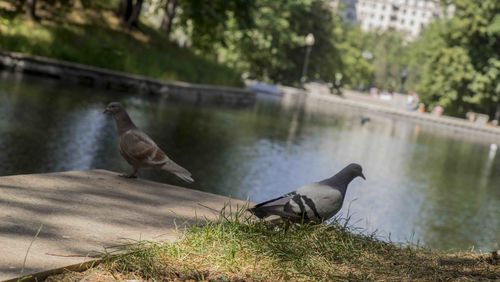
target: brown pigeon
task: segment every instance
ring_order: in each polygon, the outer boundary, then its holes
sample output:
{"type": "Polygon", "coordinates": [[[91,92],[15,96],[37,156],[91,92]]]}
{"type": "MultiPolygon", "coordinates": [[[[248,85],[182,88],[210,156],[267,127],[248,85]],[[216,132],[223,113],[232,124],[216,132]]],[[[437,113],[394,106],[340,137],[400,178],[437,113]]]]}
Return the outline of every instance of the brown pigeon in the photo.
{"type": "Polygon", "coordinates": [[[123,157],[133,168],[133,172],[124,176],[130,178],[137,178],[137,173],[139,168],[159,168],[174,174],[178,177],[187,182],[194,182],[190,172],[174,162],[163,152],[149,136],[138,128],[136,126],[130,118],[128,114],[121,104],[117,102],[111,102],[106,108],[104,112],[112,114],[116,122],[119,138],[119,145],[120,153],[123,157]]]}

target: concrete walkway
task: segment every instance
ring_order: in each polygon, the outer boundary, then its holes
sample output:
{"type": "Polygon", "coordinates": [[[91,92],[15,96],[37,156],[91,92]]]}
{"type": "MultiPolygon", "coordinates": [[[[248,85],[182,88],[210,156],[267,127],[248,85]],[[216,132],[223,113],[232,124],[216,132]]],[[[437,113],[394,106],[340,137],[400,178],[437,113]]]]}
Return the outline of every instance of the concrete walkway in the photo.
{"type": "Polygon", "coordinates": [[[116,173],[103,170],[84,171],[0,177],[0,281],[11,279],[21,276],[25,255],[40,226],[41,230],[28,252],[23,275],[36,273],[93,260],[89,256],[104,251],[105,247],[122,244],[129,240],[151,239],[156,240],[174,240],[176,236],[176,227],[196,219],[207,217],[212,218],[216,216],[214,211],[203,206],[219,210],[229,201],[233,207],[245,205],[245,202],[207,193],[144,180],[118,178],[116,173]]]}

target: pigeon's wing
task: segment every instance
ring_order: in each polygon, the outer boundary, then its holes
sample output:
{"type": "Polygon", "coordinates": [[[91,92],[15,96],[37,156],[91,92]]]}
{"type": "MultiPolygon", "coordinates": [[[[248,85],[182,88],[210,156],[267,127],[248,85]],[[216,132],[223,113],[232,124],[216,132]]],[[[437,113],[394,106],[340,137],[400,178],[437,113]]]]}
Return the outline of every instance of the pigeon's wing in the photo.
{"type": "Polygon", "coordinates": [[[291,192],[276,198],[260,203],[255,206],[256,208],[260,207],[269,206],[280,205],[284,205],[289,202],[290,199],[297,194],[294,190],[293,192],[291,192]]]}
{"type": "Polygon", "coordinates": [[[160,167],[162,169],[174,174],[186,182],[194,182],[190,172],[170,159],[154,142],[152,139],[140,130],[131,130],[122,134],[120,142],[120,150],[126,159],[131,159],[133,163],[137,163],[141,166],[152,167],[160,167]]]}
{"type": "Polygon", "coordinates": [[[155,143],[152,139],[140,130],[130,130],[120,135],[120,151],[126,159],[132,160],[132,162],[138,164],[142,166],[161,166],[170,160],[165,154],[155,143]]]}
{"type": "Polygon", "coordinates": [[[259,204],[249,210],[254,214],[260,218],[276,215],[289,219],[296,220],[313,220],[317,221],[329,218],[335,214],[342,207],[342,195],[339,191],[328,186],[318,183],[313,183],[301,187],[295,191],[274,199],[259,204]]]}
{"type": "Polygon", "coordinates": [[[296,190],[298,195],[299,194],[306,213],[309,218],[313,217],[317,219],[327,219],[331,217],[335,214],[341,209],[343,201],[343,196],[341,192],[337,189],[331,187],[327,185],[320,183],[315,183],[303,186],[296,190]]]}
{"type": "Polygon", "coordinates": [[[301,220],[300,210],[295,210],[291,209],[290,202],[298,195],[295,191],[286,194],[277,198],[272,199],[259,204],[248,210],[256,216],[260,218],[264,218],[272,215],[276,215],[284,218],[301,220]]]}

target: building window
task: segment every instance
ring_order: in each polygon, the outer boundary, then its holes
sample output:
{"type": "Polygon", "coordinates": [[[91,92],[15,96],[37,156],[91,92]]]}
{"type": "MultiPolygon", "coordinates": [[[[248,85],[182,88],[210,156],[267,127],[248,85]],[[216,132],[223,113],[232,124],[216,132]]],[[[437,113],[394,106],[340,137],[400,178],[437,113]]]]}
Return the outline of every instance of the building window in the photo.
{"type": "Polygon", "coordinates": [[[384,16],[382,15],[380,15],[380,20],[383,20],[384,18],[384,16]]]}
{"type": "Polygon", "coordinates": [[[414,25],[414,21],[412,19],[409,23],[409,25],[413,26],[414,25]]]}

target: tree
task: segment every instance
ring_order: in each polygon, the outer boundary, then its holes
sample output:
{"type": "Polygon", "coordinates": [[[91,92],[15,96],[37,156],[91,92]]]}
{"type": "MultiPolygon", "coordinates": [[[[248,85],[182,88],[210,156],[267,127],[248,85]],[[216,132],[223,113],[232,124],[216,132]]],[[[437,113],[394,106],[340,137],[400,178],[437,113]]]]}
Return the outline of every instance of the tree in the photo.
{"type": "Polygon", "coordinates": [[[373,65],[374,55],[373,40],[371,35],[362,31],[359,27],[353,26],[345,26],[340,30],[342,35],[341,35],[338,41],[337,45],[341,54],[341,66],[340,71],[343,75],[343,87],[356,88],[366,89],[374,83],[375,70],[373,65]]]}
{"type": "Polygon", "coordinates": [[[213,47],[217,44],[225,45],[225,32],[228,24],[231,20],[235,23],[238,30],[245,30],[252,27],[255,16],[253,13],[255,4],[254,0],[234,0],[230,1],[222,0],[213,0],[209,1],[199,0],[180,0],[178,6],[182,12],[180,15],[180,24],[189,35],[194,48],[206,53],[214,53],[213,47]]]}
{"type": "Polygon", "coordinates": [[[31,20],[37,20],[36,9],[37,1],[35,0],[21,0],[18,2],[17,9],[19,12],[24,8],[26,16],[31,20]]]}
{"type": "Polygon", "coordinates": [[[325,1],[315,0],[277,1],[271,0],[257,0],[253,10],[253,24],[247,28],[242,28],[235,17],[230,17],[222,33],[224,40],[212,48],[219,50],[219,59],[251,77],[276,82],[288,84],[299,84],[306,50],[305,43],[305,36],[312,32],[316,39],[310,57],[308,77],[319,80],[330,81],[334,79],[335,70],[340,67],[340,55],[335,41],[338,36],[335,31],[340,25],[340,20],[332,12],[325,1]]]}
{"type": "Polygon", "coordinates": [[[436,104],[442,105],[447,113],[460,116],[469,111],[479,111],[489,114],[492,118],[495,114],[500,97],[500,1],[494,0],[475,1],[471,0],[454,0],[455,10],[454,17],[443,25],[438,31],[438,36],[443,43],[443,48],[432,50],[423,70],[422,79],[419,89],[425,101],[431,105],[436,104]]]}
{"type": "Polygon", "coordinates": [[[163,7],[164,11],[164,15],[162,19],[161,26],[161,28],[168,38],[170,37],[170,32],[171,34],[173,22],[175,17],[178,4],[178,0],[167,0],[163,7]]]}
{"type": "Polygon", "coordinates": [[[121,25],[129,29],[133,28],[133,27],[137,28],[139,23],[139,18],[144,0],[135,0],[135,2],[132,0],[120,0],[119,4],[118,13],[117,13],[120,20],[121,25]]]}

